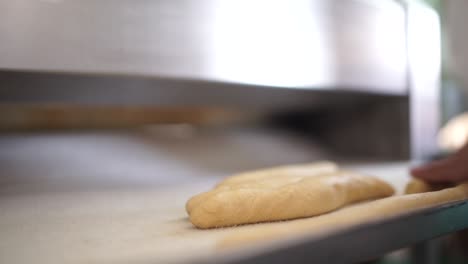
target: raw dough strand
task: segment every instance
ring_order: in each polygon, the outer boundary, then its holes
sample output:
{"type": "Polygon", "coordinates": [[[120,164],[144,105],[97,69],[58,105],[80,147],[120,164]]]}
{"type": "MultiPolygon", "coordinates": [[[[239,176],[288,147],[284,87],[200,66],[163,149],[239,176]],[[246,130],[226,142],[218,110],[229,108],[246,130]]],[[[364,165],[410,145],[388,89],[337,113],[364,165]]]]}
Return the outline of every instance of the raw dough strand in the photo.
{"type": "Polygon", "coordinates": [[[394,188],[387,183],[377,178],[346,171],[337,171],[330,165],[327,170],[320,166],[308,164],[265,170],[261,174],[257,171],[250,174],[245,173],[228,178],[219,184],[212,190],[193,197],[186,203],[186,209],[190,217],[190,221],[197,227],[205,228],[225,227],[253,223],[277,221],[309,217],[329,212],[352,203],[391,196],[394,192],[394,188]]]}

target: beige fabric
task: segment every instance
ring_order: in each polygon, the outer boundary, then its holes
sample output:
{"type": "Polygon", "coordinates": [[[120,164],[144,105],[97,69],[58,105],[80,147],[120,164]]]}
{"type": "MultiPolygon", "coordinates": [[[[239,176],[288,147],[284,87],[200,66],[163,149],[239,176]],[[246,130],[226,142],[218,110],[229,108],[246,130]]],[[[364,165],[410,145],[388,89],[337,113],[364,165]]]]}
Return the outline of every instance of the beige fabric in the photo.
{"type": "Polygon", "coordinates": [[[456,187],[432,192],[395,196],[346,207],[334,212],[310,218],[291,221],[249,226],[240,231],[235,229],[218,242],[218,248],[229,248],[241,246],[263,241],[269,241],[277,239],[310,234],[322,234],[353,226],[391,217],[414,210],[430,207],[452,202],[464,200],[468,198],[468,184],[463,184],[456,187]]]}
{"type": "Polygon", "coordinates": [[[185,206],[190,217],[190,221],[199,228],[209,228],[231,226],[243,224],[275,221],[293,219],[313,216],[329,212],[348,204],[365,200],[386,197],[393,194],[394,190],[390,185],[379,179],[345,171],[339,171],[335,164],[328,162],[281,167],[237,175],[228,178],[216,186],[213,190],[198,195],[190,199],[185,206]]]}

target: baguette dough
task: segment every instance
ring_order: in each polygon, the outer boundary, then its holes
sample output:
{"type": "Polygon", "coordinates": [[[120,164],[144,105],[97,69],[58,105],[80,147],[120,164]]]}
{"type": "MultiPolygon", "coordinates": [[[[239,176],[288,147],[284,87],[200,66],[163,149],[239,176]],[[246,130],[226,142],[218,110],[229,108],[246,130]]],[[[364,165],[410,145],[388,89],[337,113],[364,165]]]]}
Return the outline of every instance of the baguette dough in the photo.
{"type": "Polygon", "coordinates": [[[329,212],[348,204],[365,200],[380,198],[390,196],[394,193],[394,189],[387,183],[376,178],[345,171],[340,171],[335,164],[328,162],[320,162],[321,163],[280,167],[232,176],[223,181],[212,190],[195,196],[187,202],[186,209],[192,223],[198,228],[208,228],[232,226],[251,223],[267,222],[300,218],[313,216],[329,212]]]}
{"type": "Polygon", "coordinates": [[[442,190],[448,188],[453,187],[456,185],[449,183],[429,183],[419,179],[413,178],[408,183],[405,188],[405,194],[411,194],[429,192],[442,190]]]}
{"type": "MultiPolygon", "coordinates": [[[[323,161],[310,164],[283,166],[242,173],[228,177],[218,184],[216,185],[216,189],[219,187],[224,187],[224,189],[229,189],[231,185],[237,185],[241,186],[245,184],[248,186],[254,181],[263,182],[267,179],[269,184],[273,185],[277,183],[281,184],[282,179],[296,179],[299,177],[309,177],[336,172],[338,171],[338,166],[334,163],[327,161],[323,161]]],[[[212,195],[213,191],[209,191],[192,197],[186,204],[186,210],[189,215],[193,208],[197,206],[208,197],[212,195]]]]}
{"type": "Polygon", "coordinates": [[[263,242],[305,235],[322,235],[342,229],[378,220],[396,216],[411,211],[444,204],[468,199],[468,184],[465,183],[455,187],[432,192],[395,196],[346,207],[330,213],[310,218],[291,221],[248,226],[241,229],[231,229],[233,231],[218,241],[217,246],[220,249],[225,249],[251,245],[259,242],[263,242]]]}

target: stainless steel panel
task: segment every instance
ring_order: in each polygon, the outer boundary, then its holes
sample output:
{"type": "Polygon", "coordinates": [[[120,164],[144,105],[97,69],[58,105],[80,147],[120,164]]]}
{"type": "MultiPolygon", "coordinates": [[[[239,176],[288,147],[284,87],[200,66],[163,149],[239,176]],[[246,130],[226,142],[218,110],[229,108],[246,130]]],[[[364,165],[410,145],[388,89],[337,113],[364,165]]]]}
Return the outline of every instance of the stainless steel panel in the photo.
{"type": "Polygon", "coordinates": [[[194,79],[280,87],[335,88],[373,90],[398,93],[406,93],[405,12],[396,1],[344,0],[274,0],[239,0],[235,1],[217,0],[104,0],[96,1],[74,0],[0,0],[0,68],[6,70],[22,70],[103,74],[141,75],[162,78],[194,79]]]}
{"type": "Polygon", "coordinates": [[[111,106],[116,105],[151,106],[171,106],[178,107],[182,106],[243,107],[258,109],[279,109],[305,107],[312,108],[320,108],[346,102],[349,103],[367,101],[382,97],[378,94],[365,94],[344,89],[323,90],[317,91],[304,88],[298,89],[279,89],[265,86],[230,84],[219,82],[211,82],[196,80],[187,80],[146,77],[72,74],[17,72],[0,72],[0,103],[66,104],[111,106]],[[335,91],[339,91],[342,96],[336,96],[335,91]]]}

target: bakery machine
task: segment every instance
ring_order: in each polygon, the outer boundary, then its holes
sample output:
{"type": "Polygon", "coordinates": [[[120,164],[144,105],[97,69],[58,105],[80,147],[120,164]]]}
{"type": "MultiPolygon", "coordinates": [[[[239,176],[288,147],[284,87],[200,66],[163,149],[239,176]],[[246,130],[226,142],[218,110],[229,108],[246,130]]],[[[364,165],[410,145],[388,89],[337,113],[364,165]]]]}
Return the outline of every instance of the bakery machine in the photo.
{"type": "Polygon", "coordinates": [[[418,1],[316,0],[273,1],[171,0],[134,1],[124,0],[81,1],[54,0],[0,1],[0,196],[1,260],[20,263],[132,262],[283,263],[324,262],[331,263],[358,262],[376,258],[397,249],[415,245],[415,259],[427,264],[436,247],[429,239],[465,228],[468,207],[464,202],[433,208],[320,237],[290,242],[282,245],[224,254],[211,250],[215,232],[202,237],[195,236],[178,210],[189,196],[223,176],[240,171],[277,165],[331,159],[385,178],[399,186],[408,179],[407,169],[410,160],[418,162],[436,153],[435,137],[438,127],[438,81],[440,66],[440,34],[437,13],[418,1]]]}

